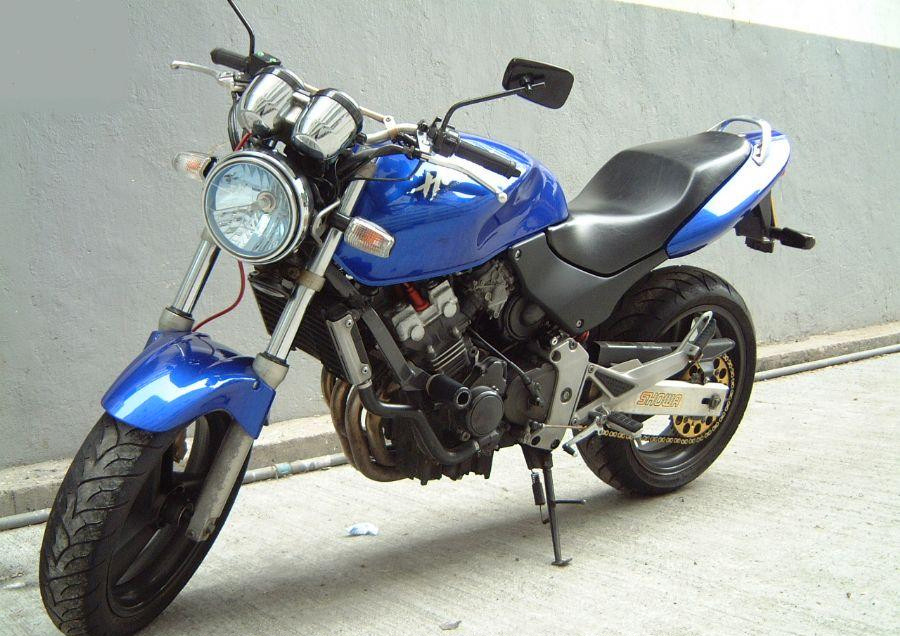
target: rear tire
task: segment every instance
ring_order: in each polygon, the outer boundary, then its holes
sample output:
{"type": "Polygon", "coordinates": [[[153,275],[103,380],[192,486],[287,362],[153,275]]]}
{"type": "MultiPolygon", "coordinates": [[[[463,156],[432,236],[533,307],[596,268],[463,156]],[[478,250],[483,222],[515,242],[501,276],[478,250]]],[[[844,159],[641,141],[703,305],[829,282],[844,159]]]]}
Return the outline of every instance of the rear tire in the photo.
{"type": "Polygon", "coordinates": [[[588,467],[605,482],[622,491],[644,495],[662,494],[676,490],[695,479],[706,470],[721,453],[737,429],[749,400],[756,363],[756,345],[753,324],[744,301],[731,285],[716,275],[696,267],[676,266],[656,270],[634,286],[622,299],[611,317],[591,334],[591,340],[679,342],[686,334],[692,317],[711,309],[719,327],[717,337],[730,337],[737,343],[728,355],[733,363],[736,381],[728,408],[715,430],[707,439],[693,446],[666,445],[644,450],[633,442],[610,437],[594,437],[579,445],[580,453],[588,467]]]}
{"type": "Polygon", "coordinates": [[[155,434],[128,426],[104,414],[86,438],[62,482],[47,523],[40,554],[39,577],[41,594],[46,609],[57,628],[67,635],[119,636],[136,632],[156,618],[184,587],[211,547],[228,514],[242,481],[238,479],[211,538],[197,544],[184,536],[191,505],[228,426],[233,425],[230,418],[215,413],[197,421],[190,453],[183,461],[184,470],[179,472],[177,456],[184,439],[177,431],[155,434]]]}

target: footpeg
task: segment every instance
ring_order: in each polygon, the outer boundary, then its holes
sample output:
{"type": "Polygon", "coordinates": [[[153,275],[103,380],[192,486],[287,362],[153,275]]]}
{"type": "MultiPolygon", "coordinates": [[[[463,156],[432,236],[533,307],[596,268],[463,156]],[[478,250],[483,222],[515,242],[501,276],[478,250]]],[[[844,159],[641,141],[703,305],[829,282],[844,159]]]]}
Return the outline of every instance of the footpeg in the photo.
{"type": "Polygon", "coordinates": [[[563,450],[574,456],[576,452],[575,447],[582,442],[600,433],[605,429],[626,435],[636,440],[640,439],[643,428],[643,424],[624,413],[616,412],[604,415],[595,413],[591,424],[563,444],[563,450]]]}
{"type": "Polygon", "coordinates": [[[774,239],[778,240],[783,246],[804,250],[810,250],[815,246],[816,240],[812,235],[785,227],[772,227],[769,231],[769,236],[774,239]]]}
{"type": "Polygon", "coordinates": [[[643,424],[624,413],[616,412],[608,415],[605,422],[605,427],[610,430],[627,435],[634,439],[639,439],[642,433],[643,424]]]}

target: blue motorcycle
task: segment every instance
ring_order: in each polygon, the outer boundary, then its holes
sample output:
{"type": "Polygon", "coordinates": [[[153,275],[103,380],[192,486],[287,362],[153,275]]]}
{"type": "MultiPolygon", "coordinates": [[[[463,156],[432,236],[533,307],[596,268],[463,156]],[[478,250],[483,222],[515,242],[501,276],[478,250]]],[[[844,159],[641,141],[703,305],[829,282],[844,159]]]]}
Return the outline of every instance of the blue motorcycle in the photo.
{"type": "Polygon", "coordinates": [[[431,122],[405,123],[361,106],[347,92],[310,85],[272,56],[255,50],[252,28],[229,0],[251,37],[249,56],[215,48],[210,59],[230,72],[179,61],[172,66],[209,74],[233,96],[227,126],[233,152],[221,157],[181,152],[175,168],[202,181],[205,227],[185,277],[143,350],[101,399],[104,413],[81,447],[62,483],[47,524],[40,556],[40,587],[48,614],[65,634],[131,634],[148,624],[173,600],[200,564],[223,525],[239,490],[253,442],[260,435],[295,348],[322,362],[321,389],[346,458],[363,476],[380,481],[490,475],[494,452],[518,445],[530,470],[535,505],[547,507],[555,566],[568,564],[560,549],[557,505],[552,476],[552,451],[579,454],[599,479],[622,491],[647,495],[671,492],[700,476],[722,452],[742,419],[753,385],[757,349],[751,317],[738,291],[716,274],[690,266],[658,266],[702,248],[732,229],[753,249],[771,253],[775,244],[812,249],[813,237],[778,225],[770,193],[790,159],[790,141],[761,118],[732,117],[699,134],[625,149],[607,162],[576,197],[567,201],[553,174],[533,157],[501,143],[458,131],[450,124],[457,109],[514,95],[548,108],[562,108],[574,83],[566,69],[517,58],[506,67],[500,92],[459,102],[431,122]],[[267,348],[253,357],[243,356],[199,331],[192,314],[211,270],[222,252],[239,260],[270,336],[267,348]]]}

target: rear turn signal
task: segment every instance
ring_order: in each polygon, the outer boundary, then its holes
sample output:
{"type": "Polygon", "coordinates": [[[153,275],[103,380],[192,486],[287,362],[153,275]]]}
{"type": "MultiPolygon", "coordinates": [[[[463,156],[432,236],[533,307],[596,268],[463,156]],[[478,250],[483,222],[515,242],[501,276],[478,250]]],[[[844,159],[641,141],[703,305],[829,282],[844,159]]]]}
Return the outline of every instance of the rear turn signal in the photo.
{"type": "Polygon", "coordinates": [[[344,236],[344,242],[353,247],[369,254],[383,258],[387,258],[390,254],[395,242],[394,237],[377,224],[358,218],[352,218],[348,224],[344,236]]]}

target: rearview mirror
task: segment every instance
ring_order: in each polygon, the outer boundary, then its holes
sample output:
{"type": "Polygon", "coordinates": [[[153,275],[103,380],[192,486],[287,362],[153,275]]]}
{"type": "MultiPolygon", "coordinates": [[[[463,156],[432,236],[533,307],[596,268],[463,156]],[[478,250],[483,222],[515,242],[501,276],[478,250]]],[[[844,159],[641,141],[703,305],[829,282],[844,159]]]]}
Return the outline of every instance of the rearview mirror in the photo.
{"type": "Polygon", "coordinates": [[[514,58],[509,63],[504,73],[502,84],[505,90],[519,89],[524,86],[532,85],[531,89],[517,94],[527,100],[552,109],[558,109],[566,102],[574,82],[574,76],[568,70],[542,63],[518,58],[514,58]]]}

